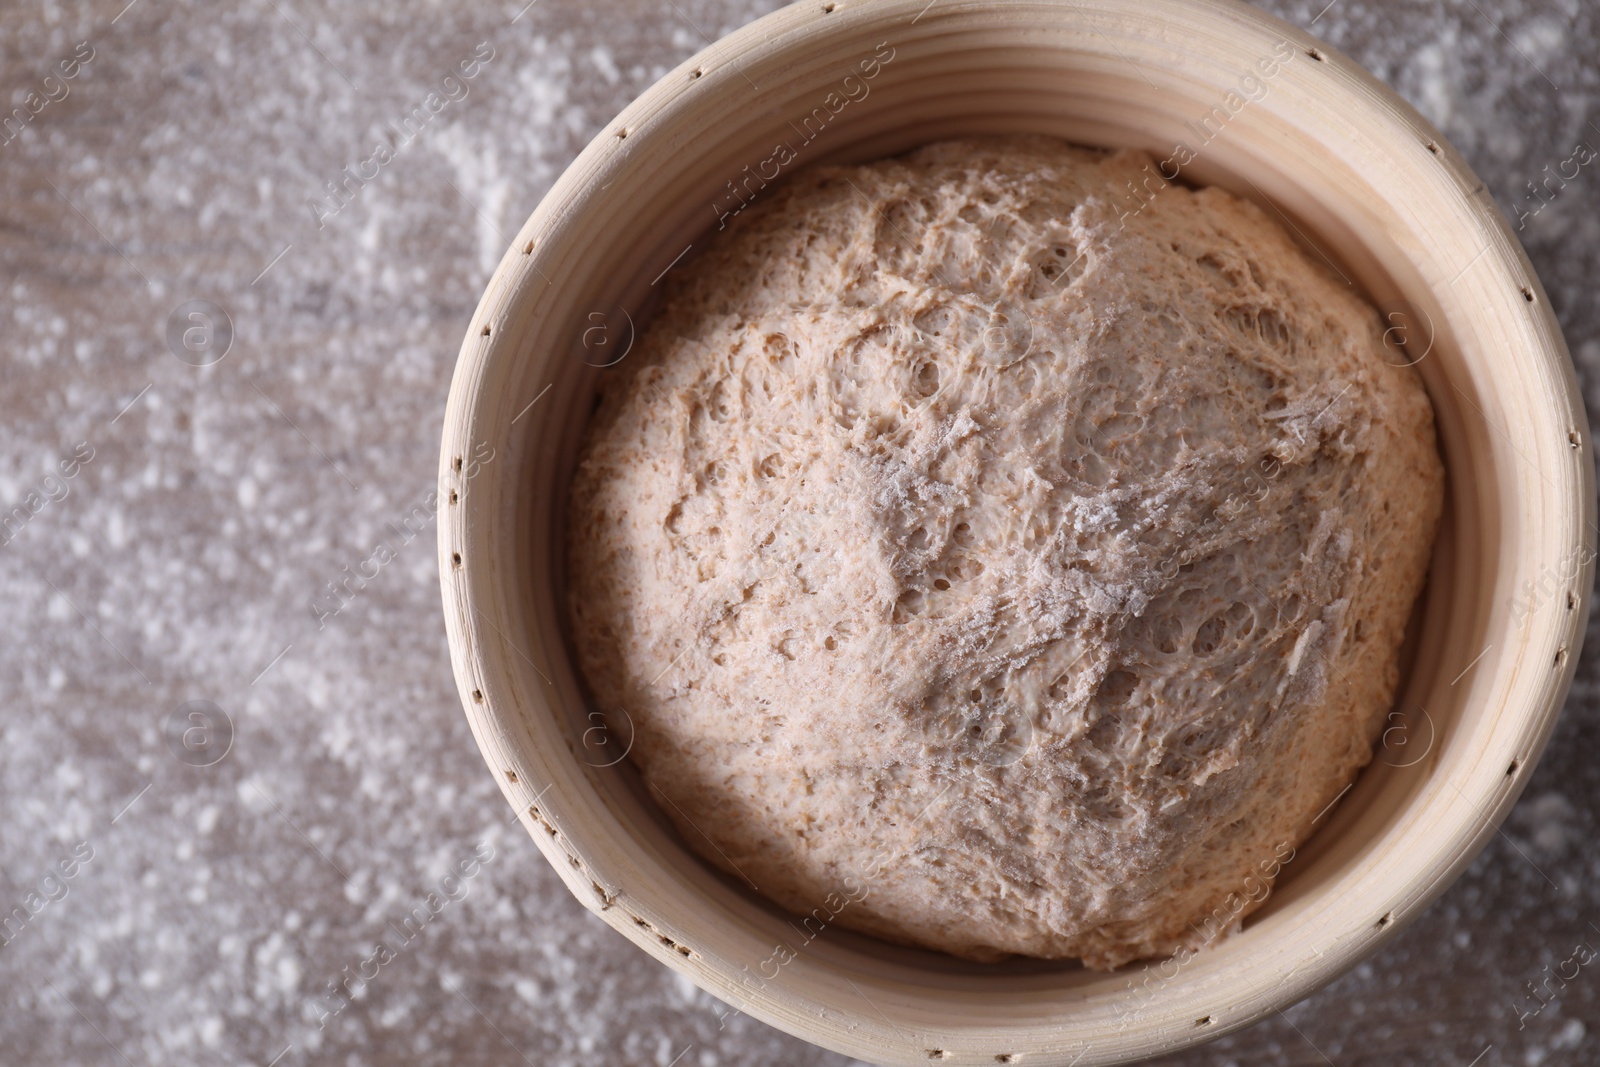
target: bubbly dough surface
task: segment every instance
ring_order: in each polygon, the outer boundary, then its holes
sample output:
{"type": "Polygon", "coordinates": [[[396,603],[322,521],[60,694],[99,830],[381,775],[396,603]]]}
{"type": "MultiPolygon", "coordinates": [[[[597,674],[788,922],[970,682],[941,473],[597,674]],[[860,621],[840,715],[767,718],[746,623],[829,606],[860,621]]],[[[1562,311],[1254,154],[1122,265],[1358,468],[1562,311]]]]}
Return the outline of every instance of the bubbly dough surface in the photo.
{"type": "Polygon", "coordinates": [[[569,603],[574,651],[599,708],[626,711],[637,733],[631,756],[690,848],[800,916],[967,957],[1077,957],[1100,969],[1212,940],[1250,912],[1317,816],[1369,760],[1395,691],[1402,634],[1425,575],[1444,488],[1430,405],[1418,376],[1385,341],[1379,313],[1257,207],[1219,189],[1162,188],[1141,153],[1103,154],[1032,136],[947,142],[868,166],[811,169],[764,193],[695,259],[669,274],[664,307],[624,363],[607,372],[575,478],[569,519],[569,603]]]}

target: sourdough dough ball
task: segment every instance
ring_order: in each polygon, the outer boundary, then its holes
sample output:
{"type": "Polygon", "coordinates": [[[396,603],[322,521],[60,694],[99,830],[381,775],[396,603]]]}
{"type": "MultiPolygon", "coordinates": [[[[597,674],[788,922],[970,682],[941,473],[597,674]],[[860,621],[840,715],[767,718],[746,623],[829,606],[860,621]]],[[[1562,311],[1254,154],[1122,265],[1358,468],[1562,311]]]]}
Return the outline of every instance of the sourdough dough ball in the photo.
{"type": "Polygon", "coordinates": [[[1326,807],[1368,761],[1394,695],[1402,634],[1425,575],[1443,491],[1430,405],[1416,373],[1385,346],[1380,315],[1260,209],[1221,190],[1164,186],[1142,153],[1099,154],[1040,137],[946,142],[869,166],[812,169],[759,197],[696,259],[669,273],[664,308],[627,360],[607,374],[574,481],[568,544],[573,645],[598,706],[634,723],[633,760],[692,850],[819,928],[832,924],[969,958],[1078,957],[1097,969],[1200,944],[1237,927],[1326,807]]]}

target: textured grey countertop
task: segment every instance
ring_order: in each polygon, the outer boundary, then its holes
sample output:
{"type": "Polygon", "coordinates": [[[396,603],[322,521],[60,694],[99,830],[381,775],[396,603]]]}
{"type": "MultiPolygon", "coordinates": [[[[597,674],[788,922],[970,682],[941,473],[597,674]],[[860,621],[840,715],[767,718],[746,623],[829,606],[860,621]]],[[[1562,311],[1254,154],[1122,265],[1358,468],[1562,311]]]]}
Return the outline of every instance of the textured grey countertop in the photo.
{"type": "MultiPolygon", "coordinates": [[[[492,2],[254,0],[237,6],[168,0],[12,0],[0,9],[0,93],[38,114],[0,147],[0,282],[5,286],[0,506],[27,510],[0,535],[0,797],[0,910],[24,909],[0,946],[0,1060],[7,1064],[845,1064],[744,1016],[719,1029],[717,1003],[644,956],[572,900],[510,815],[457,708],[440,615],[431,521],[415,536],[394,532],[433,487],[444,397],[463,327],[508,239],[592,133],[669,67],[770,7],[722,0],[492,2]],[[476,72],[348,204],[318,198],[465,59],[476,72]],[[317,998],[431,891],[438,910],[347,1007],[317,998]],[[168,319],[191,299],[225,308],[233,334],[225,359],[196,367],[173,356],[168,319]],[[363,564],[384,536],[398,551],[339,612],[316,619],[307,601],[363,564]]],[[[1559,730],[1510,820],[1461,880],[1378,956],[1279,1018],[1162,1062],[1187,1065],[1590,1064],[1600,1061],[1600,963],[1584,966],[1539,1010],[1525,988],[1600,939],[1600,697],[1592,636],[1559,730]]],[[[1515,221],[1566,330],[1592,412],[1600,402],[1600,319],[1590,298],[1600,249],[1600,160],[1538,202],[1527,185],[1600,138],[1595,118],[1597,15],[1577,0],[1293,1],[1267,6],[1322,35],[1399,89],[1460,147],[1515,221]]],[[[188,335],[198,364],[220,351],[222,330],[188,335]]]]}

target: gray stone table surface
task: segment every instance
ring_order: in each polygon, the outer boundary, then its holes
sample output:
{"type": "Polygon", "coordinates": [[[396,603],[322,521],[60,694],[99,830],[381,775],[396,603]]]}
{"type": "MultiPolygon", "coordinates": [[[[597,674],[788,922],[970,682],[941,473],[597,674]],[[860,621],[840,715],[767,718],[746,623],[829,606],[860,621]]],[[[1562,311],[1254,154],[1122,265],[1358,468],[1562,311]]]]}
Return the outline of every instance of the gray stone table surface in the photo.
{"type": "MultiPolygon", "coordinates": [[[[0,946],[0,1063],[33,1064],[840,1064],[848,1061],[742,1017],[720,1028],[717,1003],[638,951],[572,900],[512,817],[477,752],[454,694],[440,612],[432,525],[410,540],[388,534],[432,489],[446,387],[467,319],[504,246],[563,168],[619,108],[702,45],[771,9],[748,0],[494,0],[486,2],[7,0],[0,8],[0,88],[6,106],[38,110],[0,143],[0,507],[26,510],[0,534],[0,910],[23,913],[0,946]],[[465,59],[475,73],[347,205],[318,198],[465,59]],[[429,892],[445,892],[436,914],[347,1006],[318,997],[429,892]],[[225,359],[198,367],[174,357],[168,318],[191,299],[225,308],[233,335],[225,359]],[[318,623],[307,601],[365,561],[386,535],[398,550],[354,600],[318,623]]],[[[1583,967],[1536,1015],[1526,989],[1585,942],[1600,949],[1600,698],[1592,634],[1558,733],[1506,826],[1458,882],[1383,952],[1303,1003],[1249,1030],[1162,1061],[1173,1065],[1600,1064],[1600,964],[1583,967]]],[[[1591,297],[1600,249],[1600,160],[1536,201],[1527,186],[1599,140],[1596,9],[1576,0],[1273,0],[1272,10],[1322,35],[1396,87],[1454,140],[1514,219],[1567,332],[1591,412],[1600,402],[1600,320],[1591,297]]],[[[182,318],[175,345],[197,364],[218,353],[224,334],[182,318]]]]}

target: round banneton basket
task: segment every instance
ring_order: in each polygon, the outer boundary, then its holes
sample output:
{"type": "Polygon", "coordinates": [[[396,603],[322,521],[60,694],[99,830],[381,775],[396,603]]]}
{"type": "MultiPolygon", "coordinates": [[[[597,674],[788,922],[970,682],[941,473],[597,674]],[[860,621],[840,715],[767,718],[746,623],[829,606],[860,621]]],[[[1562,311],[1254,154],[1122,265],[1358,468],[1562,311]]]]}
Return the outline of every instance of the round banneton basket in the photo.
{"type": "Polygon", "coordinates": [[[1225,0],[815,1],[778,11],[719,42],[654,85],[594,140],[552,189],[502,260],[472,321],[451,386],[441,460],[443,598],[455,674],[474,734],[507,799],[575,896],[634,943],[735,1008],[836,1051],[877,1063],[1121,1063],[1216,1037],[1301,999],[1366,956],[1442,891],[1496,830],[1548,739],[1571,678],[1591,583],[1596,527],[1588,433],[1566,348],[1537,278],[1481,182],[1421,116],[1347,58],[1280,20],[1225,0]],[[1426,379],[1450,476],[1447,506],[1401,695],[1378,755],[1284,870],[1270,900],[1237,934],[1194,956],[1096,974],[1072,962],[971,963],[832,930],[807,944],[784,913],[701,863],[648,800],[626,759],[627,727],[587,704],[565,642],[562,534],[567,487],[598,377],[625,356],[660,279],[762,185],[817,161],[868,161],[954,135],[1039,132],[1091,146],[1144,148],[1185,182],[1220,185],[1256,201],[1368,295],[1396,326],[1391,338],[1426,379]]]}

